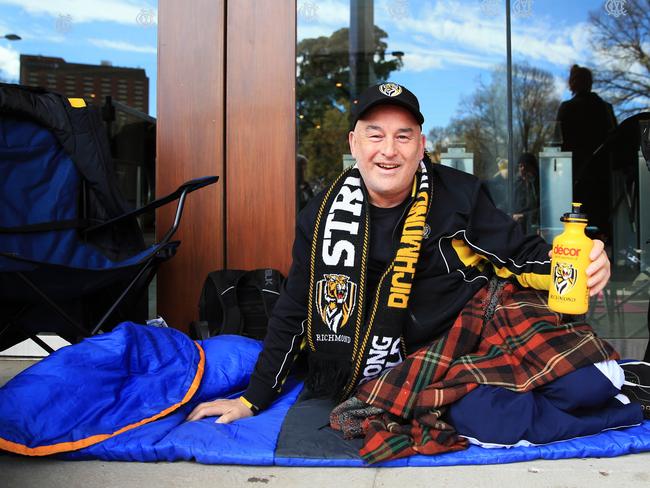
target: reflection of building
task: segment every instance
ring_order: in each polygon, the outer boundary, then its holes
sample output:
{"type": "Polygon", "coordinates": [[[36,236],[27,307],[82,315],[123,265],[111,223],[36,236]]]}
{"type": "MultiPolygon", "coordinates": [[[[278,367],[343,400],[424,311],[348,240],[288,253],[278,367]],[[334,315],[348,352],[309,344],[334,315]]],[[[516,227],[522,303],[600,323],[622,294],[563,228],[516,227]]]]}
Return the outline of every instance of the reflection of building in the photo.
{"type": "Polygon", "coordinates": [[[62,94],[68,97],[84,98],[89,102],[103,103],[106,96],[111,96],[116,100],[148,115],[149,81],[143,68],[113,67],[109,61],[104,61],[99,65],[68,63],[63,58],[29,55],[20,55],[20,83],[24,85],[42,87],[62,94]]]}
{"type": "MultiPolygon", "coordinates": [[[[20,84],[45,88],[72,98],[84,98],[87,102],[103,106],[103,118],[106,123],[111,147],[111,151],[120,189],[127,200],[134,206],[141,206],[152,199],[154,190],[155,142],[155,119],[148,116],[149,79],[142,68],[113,67],[108,61],[98,65],[67,63],[63,58],[28,55],[20,55],[20,84]],[[111,104],[106,104],[106,97],[111,97],[111,104]]],[[[153,224],[148,220],[143,223],[148,230],[153,224]]]]}

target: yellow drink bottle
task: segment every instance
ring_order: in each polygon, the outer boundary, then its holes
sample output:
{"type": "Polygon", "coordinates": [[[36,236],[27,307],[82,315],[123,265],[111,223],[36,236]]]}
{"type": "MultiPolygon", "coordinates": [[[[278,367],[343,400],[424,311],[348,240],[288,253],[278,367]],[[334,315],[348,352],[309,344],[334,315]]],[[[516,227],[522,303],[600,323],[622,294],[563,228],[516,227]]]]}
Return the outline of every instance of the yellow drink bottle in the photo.
{"type": "Polygon", "coordinates": [[[577,315],[587,313],[589,302],[589,290],[587,286],[586,269],[591,262],[589,257],[593,244],[592,240],[587,237],[584,232],[588,222],[586,214],[580,212],[581,203],[572,203],[572,209],[570,213],[565,213],[561,219],[564,224],[564,231],[554,239],[551,260],[551,283],[549,291],[548,305],[551,310],[562,313],[577,315]]]}

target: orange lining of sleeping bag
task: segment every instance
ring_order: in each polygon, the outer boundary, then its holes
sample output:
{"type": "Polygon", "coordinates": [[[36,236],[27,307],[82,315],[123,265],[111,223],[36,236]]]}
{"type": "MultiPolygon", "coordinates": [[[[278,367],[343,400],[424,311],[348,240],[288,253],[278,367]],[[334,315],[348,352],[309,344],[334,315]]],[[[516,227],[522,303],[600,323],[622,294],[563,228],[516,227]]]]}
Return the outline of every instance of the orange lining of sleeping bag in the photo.
{"type": "Polygon", "coordinates": [[[81,449],[98,443],[127,431],[156,420],[169,414],[191,400],[200,385],[203,375],[205,367],[205,353],[201,346],[196,342],[194,343],[199,352],[200,357],[195,376],[187,392],[181,401],[150,417],[124,427],[110,434],[99,434],[75,441],[59,443],[45,446],[29,447],[0,438],[0,449],[13,453],[30,456],[42,456],[81,449]]]}

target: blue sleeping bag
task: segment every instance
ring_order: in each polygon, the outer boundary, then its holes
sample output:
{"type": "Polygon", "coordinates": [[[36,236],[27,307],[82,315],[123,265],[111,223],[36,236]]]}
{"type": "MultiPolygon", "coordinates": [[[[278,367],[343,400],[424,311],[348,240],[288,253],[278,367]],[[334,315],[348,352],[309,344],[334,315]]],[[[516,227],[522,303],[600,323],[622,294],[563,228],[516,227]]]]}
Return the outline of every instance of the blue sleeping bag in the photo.
{"type": "MultiPolygon", "coordinates": [[[[317,431],[332,438],[339,435],[324,425],[305,425],[303,433],[282,428],[303,387],[300,382],[290,379],[285,383],[282,394],[272,406],[258,415],[229,424],[216,424],[214,417],[186,423],[185,418],[197,403],[220,397],[238,396],[246,386],[261,348],[260,342],[237,336],[220,336],[196,343],[177,330],[142,326],[127,322],[110,332],[61,349],[18,375],[0,389],[0,450],[26,455],[54,455],[67,459],[94,459],[132,461],[158,461],[195,460],[201,463],[300,466],[365,466],[357,454],[358,442],[349,440],[350,448],[333,451],[317,443],[299,442],[299,438],[309,439],[317,431]]],[[[380,466],[421,466],[499,463],[577,457],[607,457],[650,450],[650,421],[637,426],[540,446],[489,449],[473,446],[464,451],[434,456],[418,456],[381,463],[380,466]]]]}

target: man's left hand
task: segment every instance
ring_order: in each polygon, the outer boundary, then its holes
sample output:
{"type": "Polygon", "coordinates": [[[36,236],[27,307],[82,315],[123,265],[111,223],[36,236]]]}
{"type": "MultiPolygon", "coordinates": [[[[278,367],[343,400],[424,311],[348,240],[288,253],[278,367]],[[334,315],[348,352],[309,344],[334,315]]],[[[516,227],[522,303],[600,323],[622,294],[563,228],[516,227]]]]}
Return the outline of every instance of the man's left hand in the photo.
{"type": "MultiPolygon", "coordinates": [[[[603,290],[609,280],[611,273],[609,259],[604,249],[604,243],[597,239],[593,239],[593,246],[589,256],[591,260],[591,264],[586,268],[587,280],[587,285],[590,291],[590,296],[594,296],[603,290]]],[[[549,251],[549,257],[552,257],[552,251],[549,251]]]]}
{"type": "Polygon", "coordinates": [[[591,264],[587,267],[586,272],[588,278],[587,282],[590,292],[590,296],[594,296],[603,290],[609,280],[611,273],[609,259],[604,249],[604,243],[600,240],[595,239],[593,242],[593,246],[589,256],[591,260],[591,264]]]}

